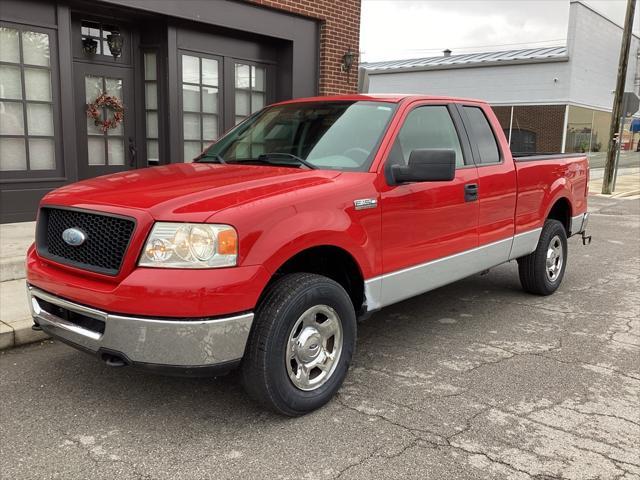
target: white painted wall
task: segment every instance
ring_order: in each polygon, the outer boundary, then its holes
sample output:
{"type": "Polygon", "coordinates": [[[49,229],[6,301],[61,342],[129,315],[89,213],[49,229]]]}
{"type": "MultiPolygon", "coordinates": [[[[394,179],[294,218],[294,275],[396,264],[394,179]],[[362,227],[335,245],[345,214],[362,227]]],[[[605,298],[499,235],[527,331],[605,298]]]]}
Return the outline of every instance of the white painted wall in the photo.
{"type": "MultiPolygon", "coordinates": [[[[567,43],[570,61],[499,66],[375,74],[370,74],[368,91],[372,93],[413,93],[456,96],[483,99],[494,105],[561,103],[571,103],[611,111],[613,99],[611,92],[615,87],[618,59],[622,34],[622,29],[578,1],[571,1],[567,43]]],[[[634,78],[638,69],[637,53],[640,46],[640,40],[633,36],[627,75],[627,90],[634,90],[634,78]]]]}
{"type": "MultiPolygon", "coordinates": [[[[612,109],[614,96],[612,92],[615,88],[621,42],[623,32],[622,28],[606,19],[581,3],[574,0],[570,6],[569,26],[567,43],[570,57],[570,83],[569,100],[573,103],[608,110],[612,109]]],[[[638,37],[632,36],[629,59],[627,68],[626,91],[634,91],[638,94],[637,87],[634,88],[634,80],[637,70],[637,55],[640,44],[638,37]]]]}
{"type": "Polygon", "coordinates": [[[414,93],[434,95],[447,95],[485,100],[494,105],[507,104],[564,103],[568,97],[568,92],[570,73],[568,62],[554,62],[533,64],[469,68],[376,74],[369,76],[369,93],[414,93]]]}

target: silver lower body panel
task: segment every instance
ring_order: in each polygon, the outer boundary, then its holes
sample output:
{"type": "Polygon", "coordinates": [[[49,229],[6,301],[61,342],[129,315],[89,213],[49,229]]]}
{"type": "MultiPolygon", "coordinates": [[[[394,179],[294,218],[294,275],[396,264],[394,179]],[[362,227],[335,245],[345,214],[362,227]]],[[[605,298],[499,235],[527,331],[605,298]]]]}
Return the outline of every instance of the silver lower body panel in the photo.
{"type": "Polygon", "coordinates": [[[506,262],[529,254],[536,250],[542,228],[538,228],[511,237],[446,257],[389,273],[365,281],[365,293],[368,310],[375,310],[429,291],[478,273],[506,262]]]}
{"type": "Polygon", "coordinates": [[[60,298],[29,285],[28,290],[29,303],[34,321],[48,334],[87,351],[98,354],[102,352],[119,354],[131,364],[152,365],[188,368],[208,367],[236,362],[242,358],[254,315],[250,313],[214,319],[177,320],[145,318],[113,314],[101,311],[60,298]]]}

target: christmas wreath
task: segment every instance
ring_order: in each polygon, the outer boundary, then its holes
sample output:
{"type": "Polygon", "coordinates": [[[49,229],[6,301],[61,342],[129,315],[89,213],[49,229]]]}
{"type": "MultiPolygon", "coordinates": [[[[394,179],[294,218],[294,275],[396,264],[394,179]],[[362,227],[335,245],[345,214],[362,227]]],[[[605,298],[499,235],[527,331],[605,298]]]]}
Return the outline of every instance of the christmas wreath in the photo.
{"type": "Polygon", "coordinates": [[[124,115],[124,107],[119,98],[109,95],[105,92],[103,92],[91,103],[87,105],[86,115],[93,119],[95,125],[101,128],[102,132],[115,128],[123,121],[124,115]],[[113,116],[110,118],[102,119],[102,112],[105,108],[113,112],[113,116]]]}

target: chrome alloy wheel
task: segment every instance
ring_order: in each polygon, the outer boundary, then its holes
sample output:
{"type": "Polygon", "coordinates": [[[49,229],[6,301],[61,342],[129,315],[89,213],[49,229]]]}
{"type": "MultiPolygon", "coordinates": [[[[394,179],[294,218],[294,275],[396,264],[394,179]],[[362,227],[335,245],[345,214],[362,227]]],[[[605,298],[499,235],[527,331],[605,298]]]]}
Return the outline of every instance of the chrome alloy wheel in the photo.
{"type": "Polygon", "coordinates": [[[305,311],[295,323],[290,333],[287,344],[285,361],[289,377],[294,385],[299,389],[305,391],[315,390],[327,382],[331,377],[339,361],[343,345],[342,323],[336,311],[331,307],[324,305],[317,305],[305,311]]]}
{"type": "Polygon", "coordinates": [[[546,274],[549,281],[553,282],[557,280],[562,270],[564,259],[563,245],[560,238],[557,234],[550,241],[546,257],[546,274]]]}

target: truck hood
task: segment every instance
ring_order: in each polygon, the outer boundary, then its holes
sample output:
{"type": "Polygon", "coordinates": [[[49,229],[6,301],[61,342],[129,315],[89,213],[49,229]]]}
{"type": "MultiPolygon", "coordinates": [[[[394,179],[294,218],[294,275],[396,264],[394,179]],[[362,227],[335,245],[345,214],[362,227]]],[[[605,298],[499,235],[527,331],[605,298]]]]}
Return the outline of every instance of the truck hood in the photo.
{"type": "Polygon", "coordinates": [[[126,209],[144,210],[157,220],[203,221],[216,212],[265,197],[330,182],[341,173],[337,171],[304,169],[268,166],[207,164],[201,163],[175,164],[130,171],[94,178],[69,185],[53,191],[44,198],[43,204],[63,205],[89,209],[93,206],[113,206],[126,209]]]}

